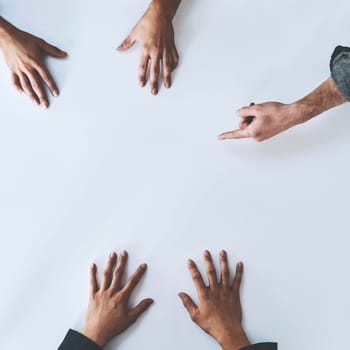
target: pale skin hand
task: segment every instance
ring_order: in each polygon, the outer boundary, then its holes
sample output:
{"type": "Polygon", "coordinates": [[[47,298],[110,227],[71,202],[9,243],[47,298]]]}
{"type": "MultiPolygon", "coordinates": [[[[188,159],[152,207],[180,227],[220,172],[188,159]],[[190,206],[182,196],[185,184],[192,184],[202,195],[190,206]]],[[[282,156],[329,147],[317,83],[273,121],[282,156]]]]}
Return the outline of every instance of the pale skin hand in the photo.
{"type": "Polygon", "coordinates": [[[243,107],[236,112],[240,120],[239,129],[223,133],[219,136],[219,140],[247,138],[251,138],[257,141],[262,141],[272,137],[298,124],[303,123],[329,109],[340,105],[347,102],[330,76],[326,81],[308,95],[301,99],[291,104],[285,104],[277,102],[270,102],[259,104],[253,104],[249,106],[243,107]]]}
{"type": "Polygon", "coordinates": [[[240,299],[240,288],[243,272],[243,265],[240,261],[236,267],[236,271],[232,284],[230,280],[230,270],[228,264],[227,255],[225,251],[220,251],[220,256],[221,276],[218,282],[217,277],[216,270],[209,251],[204,251],[204,261],[209,282],[209,286],[206,286],[196,265],[192,260],[188,260],[188,267],[197,291],[199,302],[198,306],[194,303],[190,296],[185,293],[179,293],[179,295],[193,322],[194,322],[207,333],[216,339],[223,350],[237,350],[250,344],[242,326],[242,309],[240,299]]]}
{"type": "Polygon", "coordinates": [[[132,47],[136,41],[139,41],[141,53],[140,57],[138,79],[141,87],[145,86],[147,79],[147,73],[149,68],[150,83],[151,93],[155,96],[158,92],[158,83],[160,75],[162,69],[164,86],[169,89],[171,85],[171,74],[178,64],[179,60],[179,56],[175,44],[174,31],[172,21],[181,0],[153,0],[149,7],[143,16],[133,29],[129,35],[118,48],[119,51],[125,51],[132,47]]]}
{"type": "Polygon", "coordinates": [[[61,59],[66,57],[67,53],[37,37],[26,32],[20,30],[9,23],[0,17],[0,48],[3,52],[6,63],[10,71],[13,84],[19,92],[23,92],[34,102],[38,105],[48,108],[49,104],[48,98],[44,87],[44,83],[48,87],[53,96],[58,96],[59,91],[55,82],[47,68],[45,62],[45,57],[50,56],[61,59]]]}
{"type": "Polygon", "coordinates": [[[99,287],[96,277],[97,268],[95,264],[92,264],[90,270],[90,285],[91,287],[89,303],[86,316],[86,322],[82,334],[89,338],[101,347],[103,347],[113,338],[124,331],[137,320],[140,315],[153,303],[153,299],[143,299],[135,308],[130,308],[129,303],[129,299],[132,292],[144,274],[147,268],[146,264],[142,264],[130,278],[126,284],[122,287],[122,280],[127,260],[127,253],[123,250],[117,262],[117,256],[114,252],[110,254],[105,268],[103,274],[101,285],[99,287]]]}

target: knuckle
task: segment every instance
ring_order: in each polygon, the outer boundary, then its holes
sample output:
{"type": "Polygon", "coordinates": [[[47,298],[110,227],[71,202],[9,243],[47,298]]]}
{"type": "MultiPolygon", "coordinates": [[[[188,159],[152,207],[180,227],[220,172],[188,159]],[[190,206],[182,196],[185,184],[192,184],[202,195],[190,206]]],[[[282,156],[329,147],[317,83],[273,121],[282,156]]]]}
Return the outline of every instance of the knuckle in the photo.
{"type": "Polygon", "coordinates": [[[192,276],[194,280],[200,280],[201,278],[201,276],[199,272],[195,272],[192,276]]]}
{"type": "Polygon", "coordinates": [[[215,269],[213,267],[209,267],[211,268],[208,268],[208,274],[212,274],[210,275],[215,274],[215,269]]]}

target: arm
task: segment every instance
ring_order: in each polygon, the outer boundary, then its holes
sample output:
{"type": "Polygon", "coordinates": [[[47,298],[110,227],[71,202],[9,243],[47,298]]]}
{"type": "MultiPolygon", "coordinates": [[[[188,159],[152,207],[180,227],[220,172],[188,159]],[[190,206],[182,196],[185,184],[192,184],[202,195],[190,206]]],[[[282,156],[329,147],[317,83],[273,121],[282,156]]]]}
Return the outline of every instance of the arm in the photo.
{"type": "Polygon", "coordinates": [[[331,76],[312,92],[303,98],[290,104],[285,104],[277,102],[270,102],[243,107],[237,111],[237,115],[240,119],[239,129],[233,131],[222,133],[218,138],[222,140],[229,139],[252,138],[258,141],[262,141],[274,136],[296,125],[303,123],[320,114],[330,109],[340,105],[350,100],[350,49],[344,51],[345,48],[338,47],[333,54],[331,62],[331,76]]]}
{"type": "Polygon", "coordinates": [[[198,294],[199,302],[198,307],[193,301],[190,296],[184,293],[178,293],[192,320],[207,333],[213,337],[220,345],[223,350],[251,350],[275,350],[272,344],[261,344],[251,345],[249,340],[242,325],[242,309],[240,299],[240,288],[243,272],[243,263],[239,262],[236,266],[236,271],[232,284],[230,281],[230,272],[228,264],[227,255],[225,251],[220,251],[220,258],[221,274],[220,281],[217,280],[216,270],[209,251],[204,251],[204,260],[208,277],[209,286],[206,286],[196,265],[192,260],[188,260],[188,266],[198,294]],[[268,346],[265,349],[264,345],[268,346]]]}
{"type": "Polygon", "coordinates": [[[42,39],[20,30],[1,17],[0,18],[0,49],[3,53],[7,65],[10,71],[13,84],[19,92],[24,92],[34,102],[38,105],[42,105],[46,109],[49,105],[48,98],[43,85],[47,85],[53,96],[58,96],[59,92],[58,88],[46,66],[45,61],[45,56],[51,56],[57,58],[65,58],[67,54],[56,47],[49,44],[42,39]]]}
{"type": "Polygon", "coordinates": [[[127,258],[127,252],[122,252],[118,260],[116,253],[111,253],[106,266],[104,270],[101,284],[99,287],[96,277],[97,268],[95,264],[92,264],[90,270],[90,298],[87,310],[85,325],[81,333],[71,330],[67,334],[58,350],[101,350],[110,340],[124,331],[137,320],[140,315],[153,303],[153,299],[145,299],[133,308],[129,308],[129,299],[132,292],[146,271],[147,266],[144,264],[140,265],[136,272],[130,278],[127,283],[123,286],[121,282],[124,274],[127,258]]]}
{"type": "Polygon", "coordinates": [[[178,64],[179,58],[175,44],[174,31],[172,21],[175,15],[181,0],[153,0],[143,16],[133,29],[129,35],[117,49],[122,52],[129,49],[136,41],[140,41],[141,51],[139,69],[139,83],[142,88],[146,83],[147,72],[149,65],[151,94],[156,95],[158,92],[158,81],[160,74],[160,66],[162,67],[163,75],[163,80],[165,88],[170,88],[171,84],[171,74],[178,64]]]}

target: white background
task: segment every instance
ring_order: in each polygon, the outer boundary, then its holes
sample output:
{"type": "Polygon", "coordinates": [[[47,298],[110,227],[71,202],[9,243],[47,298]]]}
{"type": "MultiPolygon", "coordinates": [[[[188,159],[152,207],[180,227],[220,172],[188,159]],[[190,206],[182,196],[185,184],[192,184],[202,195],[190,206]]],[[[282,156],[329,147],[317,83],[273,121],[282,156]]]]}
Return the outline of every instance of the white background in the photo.
{"type": "Polygon", "coordinates": [[[12,0],[1,2],[1,14],[18,26],[68,51],[70,57],[63,61],[49,60],[49,66],[61,90],[61,97],[52,100],[48,111],[38,108],[11,86],[6,65],[1,61],[0,97],[1,105],[0,132],[0,228],[1,236],[0,349],[56,349],[69,327],[80,330],[83,324],[88,292],[88,267],[93,260],[102,268],[109,251],[127,249],[130,254],[129,274],[139,263],[147,262],[150,270],[134,295],[133,303],[148,295],[157,301],[138,323],[109,345],[108,349],[216,349],[216,343],[191,322],[176,294],[184,290],[196,296],[185,262],[189,256],[201,264],[201,252],[208,247],[217,258],[218,249],[226,248],[232,264],[241,259],[246,266],[242,296],[246,329],[252,341],[278,341],[281,349],[316,349],[345,348],[348,340],[350,279],[348,271],[350,170],[349,165],[350,129],[349,106],[345,105],[264,143],[245,140],[222,143],[216,140],[217,134],[238,126],[234,111],[243,105],[270,100],[290,102],[304,95],[328,77],[330,56],[336,44],[349,45],[349,4],[347,0],[323,1],[242,1],[183,0],[175,20],[176,38],[181,60],[171,90],[161,89],[157,97],[151,96],[148,85],[142,90],[137,84],[138,46],[123,55],[114,51],[146,9],[148,2],[137,0],[77,1],[12,0]]]}

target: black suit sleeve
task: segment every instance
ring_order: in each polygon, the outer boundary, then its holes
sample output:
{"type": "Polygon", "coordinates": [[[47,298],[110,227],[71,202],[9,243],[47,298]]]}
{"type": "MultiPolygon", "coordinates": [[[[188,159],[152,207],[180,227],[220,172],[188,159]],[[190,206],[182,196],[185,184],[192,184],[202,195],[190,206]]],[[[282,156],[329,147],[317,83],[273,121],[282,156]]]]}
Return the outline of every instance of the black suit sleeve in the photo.
{"type": "Polygon", "coordinates": [[[101,350],[103,349],[91,340],[80,333],[70,329],[66,335],[63,341],[59,347],[58,350],[101,350]]]}
{"type": "Polygon", "coordinates": [[[257,344],[251,345],[243,348],[239,350],[277,350],[278,348],[278,347],[277,343],[259,343],[257,344]]]}

